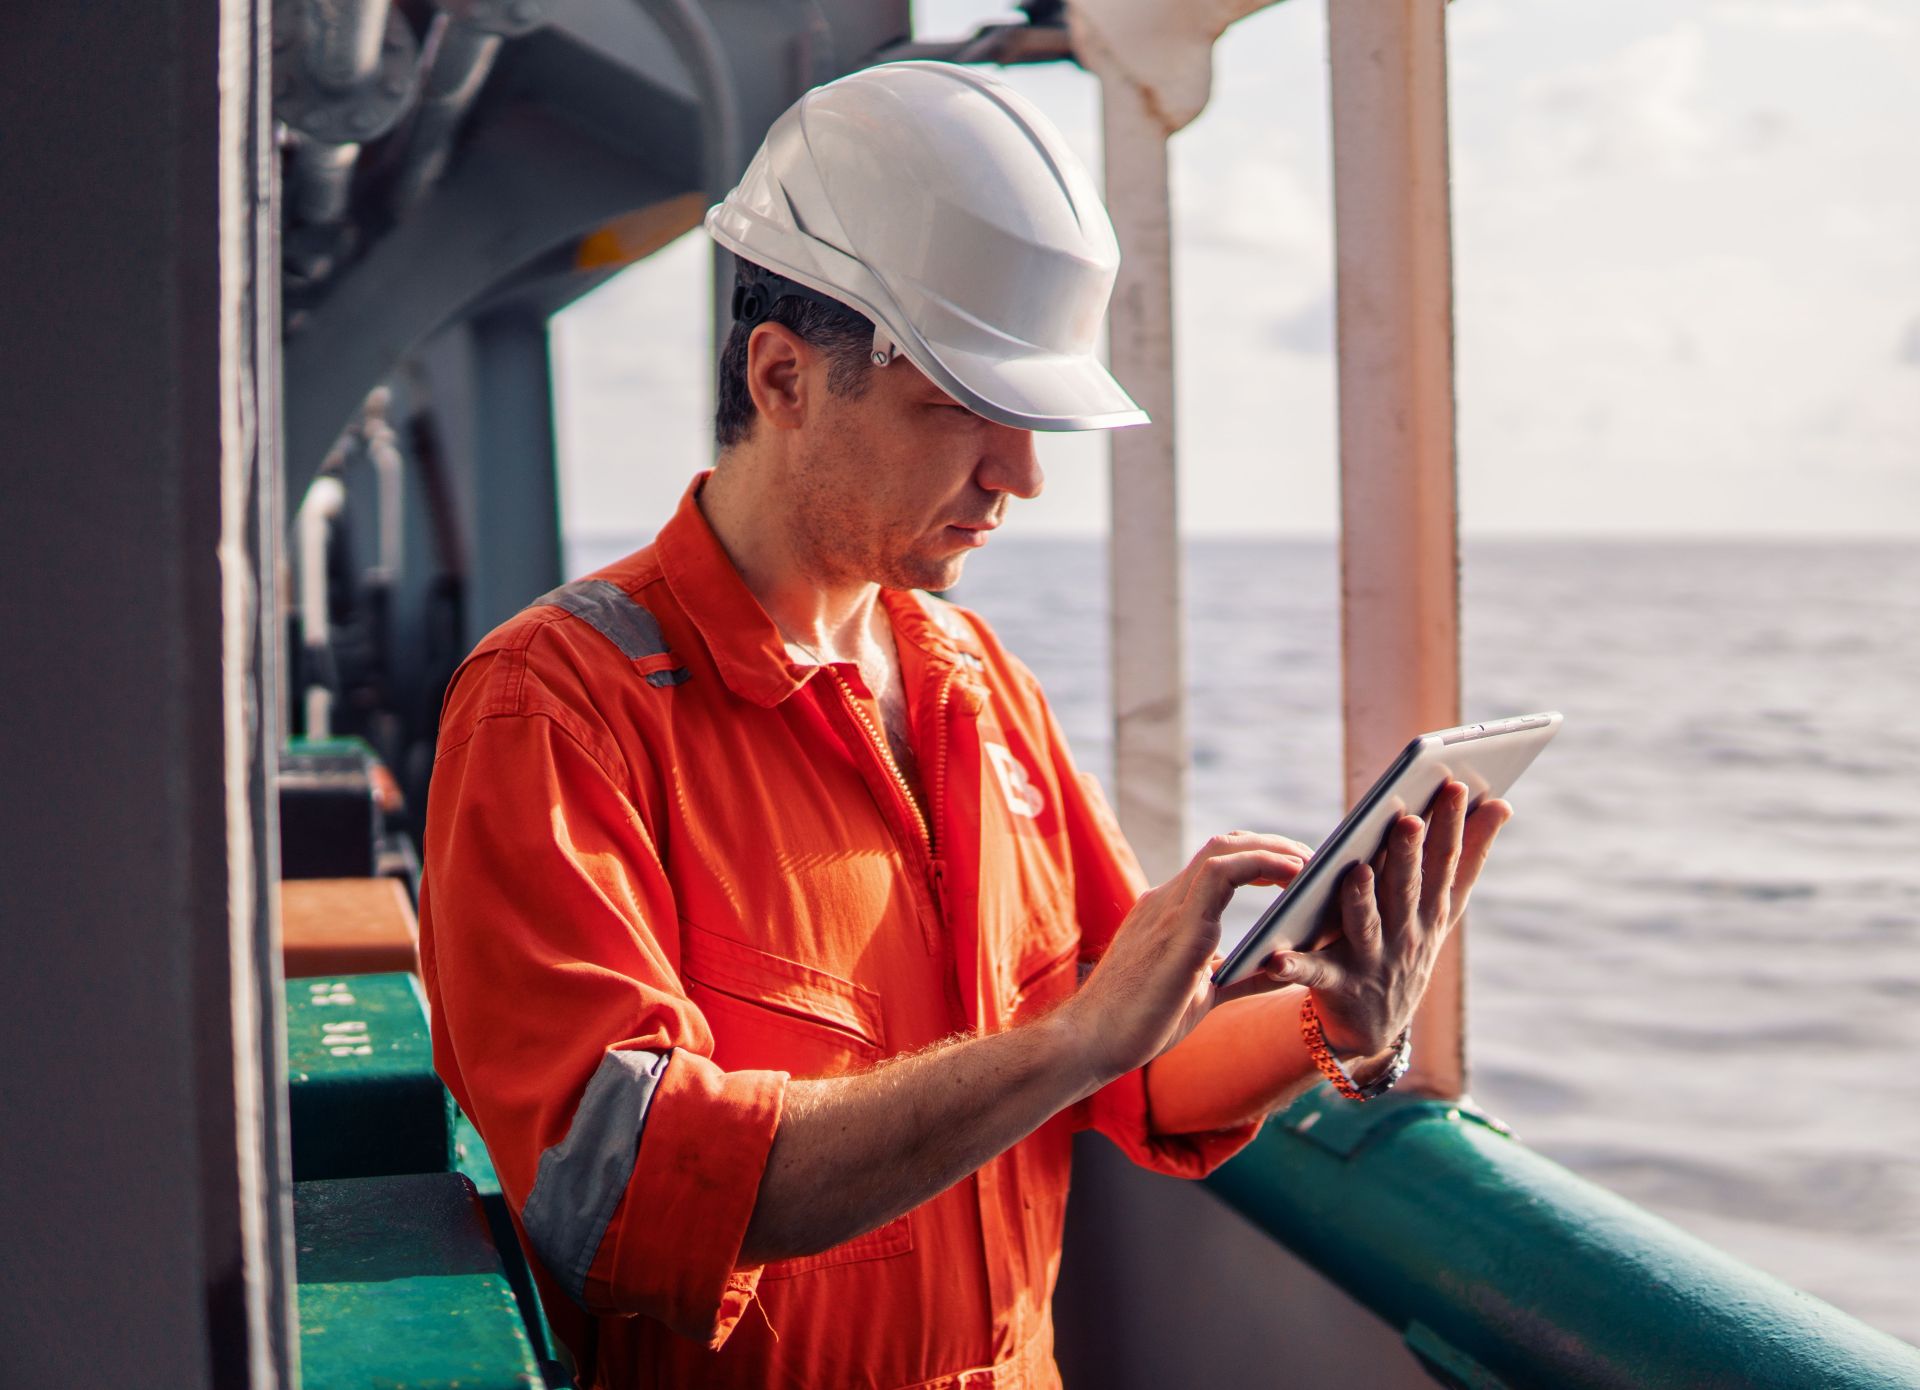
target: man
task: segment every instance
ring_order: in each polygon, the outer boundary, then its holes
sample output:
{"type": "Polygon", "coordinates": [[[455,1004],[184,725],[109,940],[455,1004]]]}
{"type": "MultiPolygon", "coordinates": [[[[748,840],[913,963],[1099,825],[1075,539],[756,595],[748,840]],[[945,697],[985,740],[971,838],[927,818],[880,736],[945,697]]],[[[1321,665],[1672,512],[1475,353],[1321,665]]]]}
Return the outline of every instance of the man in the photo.
{"type": "Polygon", "coordinates": [[[1073,1131],[1095,1127],[1146,1167],[1192,1177],[1222,1161],[1323,1068],[1357,1091],[1398,1075],[1409,1017],[1507,809],[1495,802],[1468,817],[1459,785],[1395,828],[1377,866],[1343,885],[1343,940],[1324,952],[1276,955],[1242,998],[1225,1001],[1209,985],[1222,910],[1236,886],[1290,881],[1308,852],[1291,839],[1240,833],[1215,837],[1178,876],[1149,892],[1092,782],[1078,774],[1035,681],[978,619],[938,599],[1016,499],[1040,492],[1032,429],[1116,427],[1142,417],[1092,355],[1118,255],[1089,179],[1039,113],[993,78],[940,64],[875,68],[811,93],[782,119],[708,228],[742,259],[735,328],[722,354],[718,467],[697,480],[653,545],[537,603],[483,641],[450,688],[430,802],[421,945],[440,1071],[487,1141],[555,1326],[594,1385],[1055,1386],[1050,1313],[1073,1131]]]}

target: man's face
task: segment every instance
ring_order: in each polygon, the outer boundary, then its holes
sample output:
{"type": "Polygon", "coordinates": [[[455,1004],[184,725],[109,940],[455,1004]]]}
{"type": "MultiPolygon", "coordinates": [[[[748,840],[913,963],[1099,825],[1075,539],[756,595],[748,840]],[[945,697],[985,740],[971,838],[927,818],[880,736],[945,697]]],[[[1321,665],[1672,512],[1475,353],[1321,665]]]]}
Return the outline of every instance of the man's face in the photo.
{"type": "Polygon", "coordinates": [[[866,389],[857,396],[836,395],[824,389],[825,362],[809,366],[820,375],[811,399],[818,404],[799,431],[792,475],[797,502],[792,519],[796,547],[823,580],[874,582],[890,588],[947,589],[957,582],[966,558],[1003,519],[1011,498],[1037,497],[1044,483],[1030,432],[990,422],[952,400],[904,357],[889,365],[868,371],[866,389]]]}

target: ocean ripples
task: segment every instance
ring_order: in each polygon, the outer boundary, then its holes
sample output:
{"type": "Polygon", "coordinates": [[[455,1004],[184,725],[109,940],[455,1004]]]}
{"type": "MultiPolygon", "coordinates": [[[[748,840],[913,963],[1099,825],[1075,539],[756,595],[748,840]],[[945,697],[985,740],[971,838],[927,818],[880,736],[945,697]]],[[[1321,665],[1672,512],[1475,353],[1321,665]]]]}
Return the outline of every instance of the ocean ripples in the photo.
{"type": "Polygon", "coordinates": [[[1750,1220],[1754,1212],[1764,1210],[1769,1221],[1783,1227],[1836,1233],[1862,1239],[1880,1238],[1887,1226],[1910,1227],[1920,1222],[1920,1186],[1911,1163],[1900,1155],[1767,1154],[1770,1175],[1760,1178],[1749,1165],[1670,1150],[1597,1144],[1568,1146],[1554,1157],[1646,1205],[1671,1211],[1694,1211],[1723,1218],[1750,1220]]]}

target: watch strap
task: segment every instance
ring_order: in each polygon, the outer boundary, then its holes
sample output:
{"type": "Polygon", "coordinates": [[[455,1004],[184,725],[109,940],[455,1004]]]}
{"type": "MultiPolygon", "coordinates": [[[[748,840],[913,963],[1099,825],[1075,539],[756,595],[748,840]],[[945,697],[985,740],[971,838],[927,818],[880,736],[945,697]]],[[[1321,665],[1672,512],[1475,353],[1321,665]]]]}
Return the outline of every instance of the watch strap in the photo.
{"type": "Polygon", "coordinates": [[[1406,1073],[1411,1063],[1412,1053],[1410,1024],[1395,1038],[1393,1054],[1385,1071],[1372,1081],[1363,1085],[1357,1082],[1333,1053],[1327,1041],[1310,991],[1302,1006],[1300,1017],[1301,1032],[1308,1051],[1317,1068],[1343,1097],[1357,1101],[1370,1100],[1390,1090],[1406,1073]]]}

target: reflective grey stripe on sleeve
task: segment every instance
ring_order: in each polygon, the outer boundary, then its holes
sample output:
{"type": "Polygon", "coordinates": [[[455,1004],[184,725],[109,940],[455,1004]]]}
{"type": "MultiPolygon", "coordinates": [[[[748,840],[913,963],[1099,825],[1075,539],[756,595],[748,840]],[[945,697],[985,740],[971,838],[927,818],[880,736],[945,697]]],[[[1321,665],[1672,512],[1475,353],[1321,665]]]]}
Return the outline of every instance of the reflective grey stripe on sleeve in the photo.
{"type": "Polygon", "coordinates": [[[608,1051],[585,1088],[566,1137],[541,1155],[533,1188],[520,1215],[528,1236],[548,1269],[569,1294],[584,1304],[584,1280],[632,1174],[640,1139],[652,1098],[672,1054],[643,1050],[608,1051]]]}
{"type": "MultiPolygon", "coordinates": [[[[540,597],[532,606],[553,605],[584,621],[609,640],[630,660],[667,654],[668,647],[652,614],[616,585],[606,580],[580,580],[561,586],[540,597]]],[[[653,687],[675,686],[691,678],[685,666],[646,674],[645,680],[653,687]]]]}
{"type": "Polygon", "coordinates": [[[532,606],[552,605],[582,619],[613,643],[631,660],[667,653],[668,649],[652,614],[616,585],[606,580],[582,580],[563,585],[538,598],[532,606]]]}

